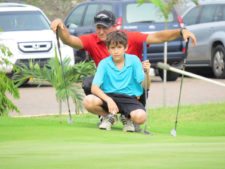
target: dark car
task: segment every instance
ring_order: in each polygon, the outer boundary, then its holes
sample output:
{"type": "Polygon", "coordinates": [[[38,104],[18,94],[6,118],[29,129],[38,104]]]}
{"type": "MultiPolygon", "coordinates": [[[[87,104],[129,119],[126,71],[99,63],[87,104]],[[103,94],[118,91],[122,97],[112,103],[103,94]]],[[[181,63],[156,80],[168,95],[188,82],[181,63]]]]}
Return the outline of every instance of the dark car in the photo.
{"type": "MultiPolygon", "coordinates": [[[[159,9],[154,4],[150,3],[145,3],[140,5],[134,0],[92,0],[90,1],[86,1],[75,6],[66,18],[65,20],[65,24],[69,29],[70,33],[77,36],[90,33],[95,32],[95,26],[93,20],[94,15],[99,11],[104,10],[109,10],[113,12],[117,18],[116,23],[118,29],[123,29],[131,31],[137,31],[145,33],[149,33],[159,31],[165,29],[165,20],[159,9]]],[[[185,56],[184,51],[184,44],[181,38],[173,41],[168,42],[168,63],[173,66],[178,65],[183,61],[185,56]]],[[[152,64],[153,68],[156,68],[156,63],[163,60],[164,44],[152,44],[147,48],[147,52],[148,58],[152,64]]],[[[169,15],[169,17],[167,25],[167,29],[175,29],[180,28],[182,23],[179,22],[179,18],[174,10],[169,15]]],[[[75,51],[75,56],[76,62],[88,58],[84,51],[75,51]]],[[[168,71],[167,80],[169,81],[173,81],[177,79],[178,76],[179,75],[168,71]]],[[[158,70],[159,75],[163,78],[163,74],[162,70],[158,70]]]]}

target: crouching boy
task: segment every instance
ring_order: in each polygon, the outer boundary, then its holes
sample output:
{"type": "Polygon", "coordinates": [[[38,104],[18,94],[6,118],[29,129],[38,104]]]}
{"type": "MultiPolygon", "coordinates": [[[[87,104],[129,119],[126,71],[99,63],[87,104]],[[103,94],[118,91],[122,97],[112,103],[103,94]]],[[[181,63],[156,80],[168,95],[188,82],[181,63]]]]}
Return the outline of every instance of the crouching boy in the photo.
{"type": "Polygon", "coordinates": [[[97,71],[94,78],[91,89],[92,94],[85,97],[84,101],[84,105],[87,110],[92,113],[103,116],[103,120],[99,126],[100,130],[101,129],[111,130],[111,127],[115,121],[115,115],[120,112],[124,126],[123,130],[132,132],[135,131],[135,126],[143,124],[146,120],[147,116],[145,108],[139,100],[143,92],[143,87],[142,83],[146,85],[144,87],[148,88],[150,84],[149,74],[150,66],[149,61],[144,62],[143,66],[146,72],[147,77],[145,80],[145,74],[140,59],[136,56],[125,53],[127,48],[127,37],[125,33],[121,31],[113,31],[107,35],[106,43],[110,56],[102,60],[98,66],[97,71]]]}

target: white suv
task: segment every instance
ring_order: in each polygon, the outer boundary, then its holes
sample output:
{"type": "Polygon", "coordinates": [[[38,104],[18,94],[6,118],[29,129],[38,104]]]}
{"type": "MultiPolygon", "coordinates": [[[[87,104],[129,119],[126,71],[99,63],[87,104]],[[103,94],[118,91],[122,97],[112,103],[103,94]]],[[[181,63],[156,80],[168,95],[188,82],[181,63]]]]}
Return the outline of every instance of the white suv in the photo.
{"type": "MultiPolygon", "coordinates": [[[[30,60],[43,66],[49,59],[55,56],[55,51],[57,51],[57,44],[56,37],[55,33],[51,30],[50,26],[50,22],[46,15],[44,14],[42,10],[36,7],[29,5],[20,4],[14,3],[0,3],[0,44],[4,45],[9,48],[13,55],[9,60],[12,64],[19,64],[21,63],[28,64],[30,60]]],[[[73,50],[72,48],[61,43],[61,49],[62,57],[70,57],[72,66],[74,63],[73,50]]],[[[0,69],[4,69],[7,73],[12,73],[12,66],[6,66],[0,65],[0,69]]],[[[2,56],[0,52],[0,59],[2,56]]]]}

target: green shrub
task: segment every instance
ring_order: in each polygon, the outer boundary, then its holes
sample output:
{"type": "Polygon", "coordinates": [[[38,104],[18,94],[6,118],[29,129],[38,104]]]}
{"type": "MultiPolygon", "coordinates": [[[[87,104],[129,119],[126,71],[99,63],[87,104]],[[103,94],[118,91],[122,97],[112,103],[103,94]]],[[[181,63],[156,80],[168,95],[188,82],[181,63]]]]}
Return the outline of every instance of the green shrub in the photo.
{"type": "Polygon", "coordinates": [[[14,84],[13,80],[12,80],[9,78],[7,76],[3,68],[3,66],[9,65],[10,63],[7,58],[11,56],[12,56],[12,54],[9,50],[8,48],[3,45],[0,44],[0,82],[0,116],[7,115],[10,111],[14,111],[19,112],[18,108],[16,107],[8,97],[9,94],[15,98],[19,98],[19,94],[18,89],[14,84]]]}

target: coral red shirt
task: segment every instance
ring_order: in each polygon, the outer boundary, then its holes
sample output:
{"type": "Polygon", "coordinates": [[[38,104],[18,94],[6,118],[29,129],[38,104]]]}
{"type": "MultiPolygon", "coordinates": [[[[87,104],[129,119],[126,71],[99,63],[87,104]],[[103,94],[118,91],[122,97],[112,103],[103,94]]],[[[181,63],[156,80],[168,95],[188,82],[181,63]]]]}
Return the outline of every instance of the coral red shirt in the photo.
{"type": "MultiPolygon", "coordinates": [[[[83,44],[84,50],[86,50],[92,58],[97,66],[100,61],[104,58],[108,57],[110,55],[107,49],[105,42],[101,41],[94,32],[93,34],[89,34],[80,36],[80,38],[83,44]]],[[[147,36],[149,35],[138,32],[133,32],[125,31],[126,35],[127,33],[128,41],[128,49],[126,53],[138,56],[140,59],[141,60],[142,60],[143,42],[145,42],[147,38],[147,36]]]]}

